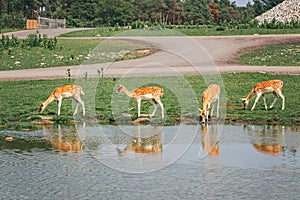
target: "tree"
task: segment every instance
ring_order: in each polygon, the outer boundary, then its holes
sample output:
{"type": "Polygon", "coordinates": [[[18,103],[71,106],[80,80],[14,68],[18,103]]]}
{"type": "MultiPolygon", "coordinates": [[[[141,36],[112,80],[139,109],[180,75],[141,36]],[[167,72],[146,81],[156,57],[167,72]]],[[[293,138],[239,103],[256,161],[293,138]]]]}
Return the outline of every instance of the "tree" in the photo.
{"type": "Polygon", "coordinates": [[[186,21],[191,23],[192,24],[207,24],[211,23],[210,18],[210,13],[208,9],[208,3],[210,3],[210,0],[186,0],[183,5],[184,5],[186,21]]]}
{"type": "Polygon", "coordinates": [[[219,23],[220,18],[221,14],[218,7],[218,4],[214,2],[212,2],[208,5],[209,7],[210,17],[213,22],[217,24],[219,23]]]}
{"type": "Polygon", "coordinates": [[[255,12],[255,16],[261,15],[263,13],[278,5],[279,4],[285,0],[253,0],[254,3],[253,6],[255,12]]]}

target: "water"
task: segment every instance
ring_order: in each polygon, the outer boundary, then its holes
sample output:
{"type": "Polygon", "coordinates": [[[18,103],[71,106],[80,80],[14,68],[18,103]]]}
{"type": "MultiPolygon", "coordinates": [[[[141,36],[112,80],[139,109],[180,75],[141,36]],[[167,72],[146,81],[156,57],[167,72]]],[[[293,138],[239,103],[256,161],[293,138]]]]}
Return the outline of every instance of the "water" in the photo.
{"type": "Polygon", "coordinates": [[[249,126],[211,125],[204,127],[190,125],[161,127],[143,126],[73,126],[54,126],[46,127],[42,130],[29,132],[5,131],[0,131],[0,195],[2,199],[148,199],[283,199],[300,199],[300,178],[300,127],[268,126],[249,126]],[[5,141],[9,139],[13,136],[13,141],[5,141]]]}

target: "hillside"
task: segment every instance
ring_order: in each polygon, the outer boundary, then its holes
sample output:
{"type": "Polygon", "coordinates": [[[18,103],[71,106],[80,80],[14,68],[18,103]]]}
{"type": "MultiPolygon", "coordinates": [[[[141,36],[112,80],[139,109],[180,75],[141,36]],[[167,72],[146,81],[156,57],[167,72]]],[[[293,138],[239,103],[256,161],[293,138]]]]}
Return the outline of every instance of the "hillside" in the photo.
{"type": "Polygon", "coordinates": [[[259,23],[263,23],[265,21],[270,22],[274,19],[279,22],[283,22],[284,23],[289,22],[293,20],[300,21],[300,1],[298,0],[286,0],[284,1],[268,11],[259,16],[255,17],[257,18],[255,19],[259,21],[259,23]]]}

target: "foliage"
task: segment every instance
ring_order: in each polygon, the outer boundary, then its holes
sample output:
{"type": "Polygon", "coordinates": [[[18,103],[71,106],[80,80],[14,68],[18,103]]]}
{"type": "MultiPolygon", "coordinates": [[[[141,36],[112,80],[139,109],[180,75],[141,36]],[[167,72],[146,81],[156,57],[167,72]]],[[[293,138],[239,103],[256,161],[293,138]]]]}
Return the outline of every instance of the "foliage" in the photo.
{"type": "MultiPolygon", "coordinates": [[[[23,42],[21,46],[23,48],[43,47],[43,48],[51,50],[55,49],[57,44],[57,39],[55,38],[47,38],[47,36],[45,34],[42,38],[40,34],[36,33],[37,34],[29,34],[26,39],[22,40],[23,42]]],[[[12,35],[10,39],[9,36],[5,36],[2,34],[0,46],[0,49],[17,48],[19,47],[20,41],[18,38],[13,35],[12,35]]]]}
{"type": "Polygon", "coordinates": [[[19,40],[18,42],[17,36],[16,38],[13,34],[10,39],[9,36],[4,36],[3,34],[1,38],[0,49],[2,50],[14,47],[17,47],[19,44],[19,40]]]}
{"type": "Polygon", "coordinates": [[[256,16],[260,15],[265,12],[269,10],[279,4],[285,0],[253,0],[253,6],[255,13],[256,16]]]}
{"type": "Polygon", "coordinates": [[[29,48],[38,47],[42,47],[46,49],[52,50],[56,48],[57,44],[57,40],[56,37],[52,38],[49,38],[45,35],[41,36],[41,35],[37,33],[35,34],[30,34],[26,37],[28,38],[24,40],[23,41],[22,47],[24,48],[29,47],[29,48]]]}
{"type": "Polygon", "coordinates": [[[0,14],[0,29],[7,28],[25,28],[26,22],[23,16],[19,13],[14,13],[16,14],[0,14]]]}
{"type": "MultiPolygon", "coordinates": [[[[299,76],[293,75],[277,75],[257,73],[235,73],[231,74],[223,74],[222,77],[225,87],[227,104],[226,115],[226,120],[230,122],[237,121],[241,123],[280,123],[285,124],[300,123],[300,107],[298,103],[300,82],[299,76]],[[240,99],[248,94],[256,83],[270,79],[280,79],[284,81],[283,93],[286,98],[286,108],[283,112],[281,109],[281,100],[279,99],[272,110],[264,110],[262,98],[258,103],[254,111],[241,109],[242,103],[240,99]],[[238,90],[235,88],[239,86],[238,90]]],[[[66,78],[55,80],[40,80],[0,82],[0,87],[2,94],[0,97],[0,129],[8,129],[22,127],[20,124],[29,124],[34,121],[39,119],[38,108],[41,102],[45,100],[53,89],[58,86],[67,84],[72,84],[75,80],[71,79],[71,83],[66,78]]],[[[83,85],[86,95],[82,97],[86,104],[87,116],[84,120],[93,119],[97,118],[100,122],[104,122],[108,123],[114,119],[121,116],[112,115],[111,100],[114,89],[119,80],[115,78],[102,78],[100,82],[90,79],[84,80],[83,85]],[[95,87],[95,99],[96,105],[91,105],[89,94],[89,87],[95,87]]],[[[181,113],[181,105],[179,105],[177,97],[170,89],[162,85],[164,92],[162,99],[166,112],[166,121],[169,123],[179,123],[181,114],[187,116],[197,124],[198,114],[194,115],[186,113],[181,113]]],[[[52,115],[57,123],[70,120],[73,112],[71,100],[67,99],[63,101],[62,112],[62,116],[58,118],[55,117],[56,103],[49,104],[43,115],[52,115]]],[[[199,105],[201,102],[201,95],[206,86],[202,76],[189,76],[185,77],[196,92],[199,105]]],[[[124,109],[124,112],[131,114],[136,118],[137,109],[136,102],[130,100],[129,104],[129,108],[133,108],[132,110],[124,109]]],[[[150,102],[143,102],[143,113],[152,111],[153,108],[150,102]]],[[[273,95],[267,95],[267,102],[269,106],[273,99],[273,95]]],[[[132,78],[133,82],[144,81],[140,78],[132,78]]],[[[172,79],[175,77],[161,77],[161,79],[172,79]]],[[[32,125],[32,128],[41,128],[41,126],[32,125]]],[[[127,123],[131,123],[131,117],[127,118],[127,123]]],[[[253,98],[249,105],[253,105],[253,98]]],[[[124,95],[126,101],[129,99],[124,95]]],[[[181,84],[175,82],[173,84],[181,84]]]]}
{"type": "Polygon", "coordinates": [[[80,0],[76,1],[66,0],[57,0],[45,1],[27,0],[23,1],[15,0],[14,1],[0,0],[0,28],[25,28],[25,19],[37,19],[38,16],[52,18],[65,18],[68,27],[91,27],[114,26],[127,26],[132,25],[136,22],[150,22],[151,24],[176,25],[182,25],[186,23],[194,25],[213,24],[226,23],[235,21],[244,23],[250,21],[251,19],[281,2],[283,0],[254,0],[254,5],[248,4],[244,7],[237,7],[237,5],[229,0],[220,0],[216,1],[206,0],[149,0],[145,1],[137,0],[80,0]]]}

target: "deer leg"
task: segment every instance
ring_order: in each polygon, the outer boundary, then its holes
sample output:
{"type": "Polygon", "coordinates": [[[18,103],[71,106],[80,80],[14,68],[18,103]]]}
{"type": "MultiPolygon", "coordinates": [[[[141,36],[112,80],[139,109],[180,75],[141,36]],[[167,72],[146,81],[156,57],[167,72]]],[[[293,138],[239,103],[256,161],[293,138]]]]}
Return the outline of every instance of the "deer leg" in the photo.
{"type": "Polygon", "coordinates": [[[273,107],[276,102],[278,98],[278,96],[276,92],[273,92],[274,98],[274,100],[270,106],[270,109],[273,108],[273,107]]]}
{"type": "Polygon", "coordinates": [[[219,99],[219,95],[217,98],[217,118],[219,118],[219,109],[220,105],[219,102],[220,104],[219,99]]]}
{"type": "Polygon", "coordinates": [[[84,102],[80,97],[80,95],[78,98],[74,99],[76,102],[76,109],[75,110],[76,112],[74,112],[74,115],[77,113],[79,105],[80,104],[81,104],[83,111],[83,116],[85,116],[85,107],[84,102]]]}
{"type": "Polygon", "coordinates": [[[59,98],[57,102],[57,116],[60,116],[60,111],[62,103],[62,98],[59,98]]]}
{"type": "Polygon", "coordinates": [[[263,96],[264,106],[265,106],[265,110],[267,110],[267,107],[266,98],[264,94],[261,96],[263,96]]]}
{"type": "Polygon", "coordinates": [[[210,117],[212,118],[215,105],[213,104],[215,103],[212,103],[212,107],[210,113],[210,117]]]}
{"type": "Polygon", "coordinates": [[[152,100],[154,106],[154,110],[150,116],[151,117],[153,117],[155,114],[157,110],[157,106],[158,108],[157,103],[155,99],[152,100]]]}
{"type": "Polygon", "coordinates": [[[285,108],[285,97],[282,93],[280,89],[277,93],[282,99],[282,110],[286,109],[285,108]]]}
{"type": "Polygon", "coordinates": [[[206,124],[208,122],[209,112],[209,110],[206,111],[206,117],[205,115],[206,119],[206,124]]]}
{"type": "MultiPolygon", "coordinates": [[[[206,111],[206,119],[208,120],[209,117],[212,117],[210,116],[211,114],[211,103],[208,103],[206,111]]],[[[213,105],[212,104],[212,106],[213,106],[213,105]]]]}
{"type": "Polygon", "coordinates": [[[141,99],[137,99],[138,107],[138,117],[140,117],[140,113],[141,103],[141,99]]]}
{"type": "Polygon", "coordinates": [[[251,109],[251,111],[253,111],[258,101],[261,96],[261,94],[257,94],[257,96],[253,105],[251,109]]]}
{"type": "Polygon", "coordinates": [[[83,111],[83,116],[85,116],[85,106],[83,100],[81,103],[83,111]]]}
{"type": "Polygon", "coordinates": [[[157,103],[160,105],[162,114],[162,118],[164,118],[164,107],[161,101],[159,100],[157,100],[157,103]]]}
{"type": "Polygon", "coordinates": [[[76,115],[78,111],[79,103],[76,99],[75,102],[76,105],[75,110],[73,114],[74,117],[76,115]]]}

